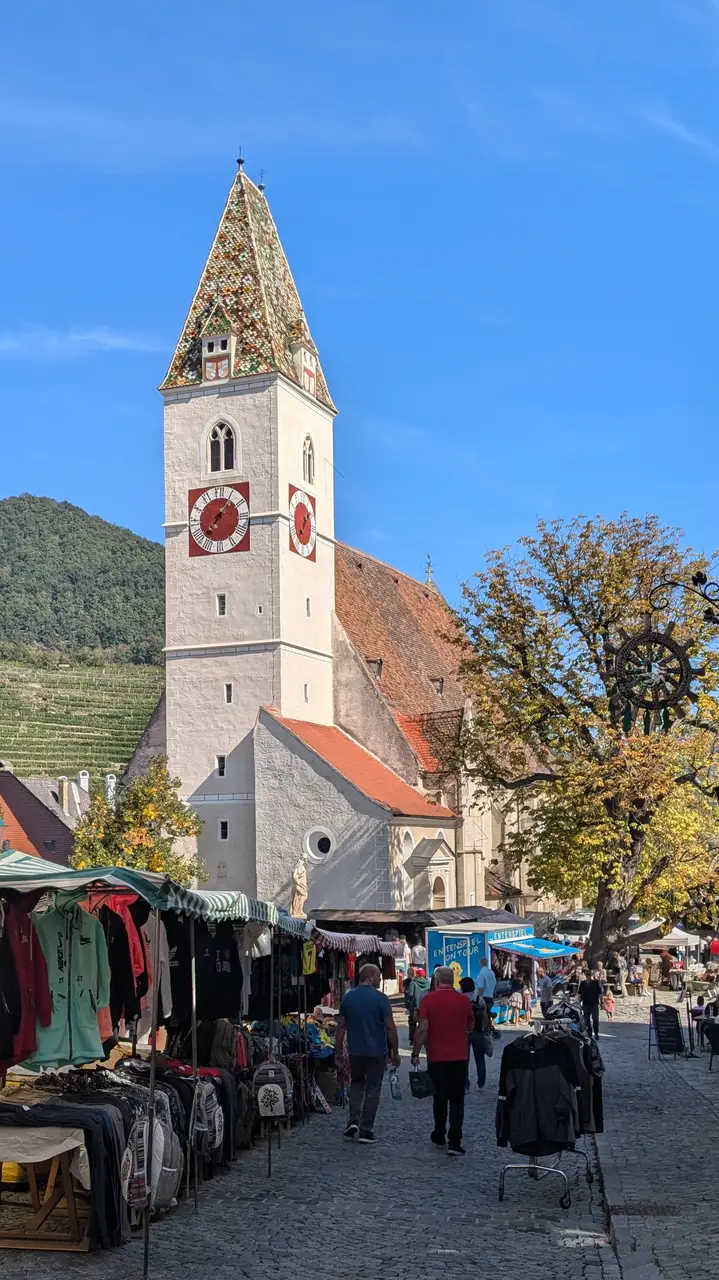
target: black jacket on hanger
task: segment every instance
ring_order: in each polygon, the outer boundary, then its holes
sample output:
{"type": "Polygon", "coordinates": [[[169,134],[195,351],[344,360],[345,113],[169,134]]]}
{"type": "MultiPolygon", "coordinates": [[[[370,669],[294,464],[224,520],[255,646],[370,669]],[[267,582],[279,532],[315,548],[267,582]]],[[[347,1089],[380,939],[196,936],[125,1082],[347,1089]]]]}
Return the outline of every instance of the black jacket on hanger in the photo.
{"type": "Polygon", "coordinates": [[[21,998],[14,957],[7,934],[3,931],[0,937],[0,1061],[6,1062],[12,1059],[14,1038],[20,1028],[21,1014],[21,998]]]}
{"type": "Polygon", "coordinates": [[[542,1036],[526,1035],[508,1044],[502,1056],[496,1126],[498,1146],[508,1146],[522,1154],[541,1156],[557,1152],[572,1146],[581,1130],[577,1092],[580,1084],[572,1054],[565,1045],[542,1036]]]}

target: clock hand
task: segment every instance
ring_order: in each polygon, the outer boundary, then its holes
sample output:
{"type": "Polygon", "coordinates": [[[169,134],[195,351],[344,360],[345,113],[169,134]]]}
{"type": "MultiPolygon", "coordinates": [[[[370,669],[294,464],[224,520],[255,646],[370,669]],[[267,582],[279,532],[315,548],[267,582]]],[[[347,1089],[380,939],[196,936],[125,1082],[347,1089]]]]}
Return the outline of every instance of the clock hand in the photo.
{"type": "Polygon", "coordinates": [[[231,504],[232,499],[228,499],[208,527],[208,532],[216,528],[225,512],[231,504]]]}

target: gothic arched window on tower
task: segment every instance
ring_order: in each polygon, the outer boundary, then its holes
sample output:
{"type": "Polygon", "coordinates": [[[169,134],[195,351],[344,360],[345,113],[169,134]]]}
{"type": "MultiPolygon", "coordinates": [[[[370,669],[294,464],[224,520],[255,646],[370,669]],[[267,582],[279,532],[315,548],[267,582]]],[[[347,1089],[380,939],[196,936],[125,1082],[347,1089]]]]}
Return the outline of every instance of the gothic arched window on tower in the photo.
{"type": "Polygon", "coordinates": [[[304,443],[303,450],[303,479],[306,484],[314,485],[315,477],[315,460],[314,447],[311,438],[307,436],[304,443]]]}
{"type": "Polygon", "coordinates": [[[236,448],[234,431],[229,425],[220,423],[213,427],[209,437],[209,472],[229,471],[236,469],[236,448]]]}

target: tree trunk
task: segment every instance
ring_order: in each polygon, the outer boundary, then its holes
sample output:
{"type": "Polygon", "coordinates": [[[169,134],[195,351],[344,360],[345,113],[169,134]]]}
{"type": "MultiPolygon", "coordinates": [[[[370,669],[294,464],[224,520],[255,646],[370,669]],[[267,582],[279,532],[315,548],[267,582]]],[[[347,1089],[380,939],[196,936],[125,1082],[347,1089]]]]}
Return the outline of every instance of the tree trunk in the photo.
{"type": "Polygon", "coordinates": [[[629,918],[632,914],[633,902],[626,889],[610,887],[606,882],[599,882],[596,906],[589,937],[589,944],[586,959],[591,966],[598,960],[606,960],[612,951],[625,943],[629,918]]]}

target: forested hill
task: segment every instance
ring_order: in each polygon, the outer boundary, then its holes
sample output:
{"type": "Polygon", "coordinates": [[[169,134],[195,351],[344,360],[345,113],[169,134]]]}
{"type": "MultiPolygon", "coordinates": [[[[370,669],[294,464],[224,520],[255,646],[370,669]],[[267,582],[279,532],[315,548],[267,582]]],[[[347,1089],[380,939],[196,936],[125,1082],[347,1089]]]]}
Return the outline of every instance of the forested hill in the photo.
{"type": "Polygon", "coordinates": [[[38,645],[48,650],[81,655],[83,650],[114,650],[114,660],[145,663],[160,660],[164,633],[164,547],[65,502],[24,494],[0,501],[0,657],[23,657],[13,648],[38,645]]]}

